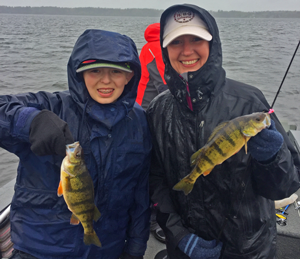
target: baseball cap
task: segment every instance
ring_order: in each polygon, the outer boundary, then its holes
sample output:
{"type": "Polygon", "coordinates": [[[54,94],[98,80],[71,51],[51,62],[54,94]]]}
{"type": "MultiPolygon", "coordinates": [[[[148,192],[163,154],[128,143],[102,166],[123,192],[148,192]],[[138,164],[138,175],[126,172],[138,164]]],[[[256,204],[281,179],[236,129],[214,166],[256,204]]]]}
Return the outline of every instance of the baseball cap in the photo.
{"type": "Polygon", "coordinates": [[[163,48],[168,47],[166,46],[176,38],[183,35],[192,35],[197,36],[209,42],[212,38],[212,36],[209,32],[207,26],[203,20],[199,16],[199,15],[188,9],[182,9],[177,11],[166,18],[166,23],[164,28],[163,39],[163,48]]]}
{"type": "Polygon", "coordinates": [[[132,70],[130,68],[130,64],[128,63],[121,63],[123,62],[117,63],[100,60],[86,60],[82,62],[79,67],[76,71],[77,73],[85,71],[90,69],[101,68],[113,68],[121,70],[127,72],[132,72],[132,70]]]}

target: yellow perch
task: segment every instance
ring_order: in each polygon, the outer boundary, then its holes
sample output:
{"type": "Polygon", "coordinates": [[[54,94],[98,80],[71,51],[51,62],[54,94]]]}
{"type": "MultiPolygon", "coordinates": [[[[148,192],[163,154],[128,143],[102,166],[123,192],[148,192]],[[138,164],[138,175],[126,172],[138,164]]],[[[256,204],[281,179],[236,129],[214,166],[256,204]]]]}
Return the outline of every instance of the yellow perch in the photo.
{"type": "Polygon", "coordinates": [[[182,191],[187,195],[192,191],[194,184],[198,177],[203,174],[205,176],[211,172],[215,166],[220,164],[235,154],[245,145],[245,150],[247,154],[247,141],[265,128],[271,125],[270,115],[267,113],[260,112],[238,117],[232,120],[221,123],[215,128],[205,145],[191,156],[191,166],[194,166],[190,174],[184,178],[173,187],[173,190],[182,191]]]}
{"type": "Polygon", "coordinates": [[[63,196],[66,203],[69,209],[72,213],[70,221],[70,224],[75,225],[81,223],[84,229],[84,242],[87,246],[92,244],[101,247],[101,243],[93,228],[93,220],[97,221],[101,215],[94,202],[94,191],[93,182],[87,169],[84,161],[82,149],[78,141],[74,143],[66,146],[66,156],[63,161],[61,167],[61,178],[57,192],[58,196],[63,196]]]}

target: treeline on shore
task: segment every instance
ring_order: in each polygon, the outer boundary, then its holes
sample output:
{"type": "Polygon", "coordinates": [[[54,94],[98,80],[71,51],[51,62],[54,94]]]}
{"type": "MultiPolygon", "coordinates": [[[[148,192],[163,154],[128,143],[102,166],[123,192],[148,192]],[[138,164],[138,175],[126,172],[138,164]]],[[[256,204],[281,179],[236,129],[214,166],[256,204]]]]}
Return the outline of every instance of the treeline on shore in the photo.
{"type": "MultiPolygon", "coordinates": [[[[0,6],[0,13],[7,14],[31,14],[54,15],[74,15],[97,16],[129,16],[152,17],[159,17],[164,10],[141,8],[115,9],[113,8],[95,8],[91,7],[77,8],[47,7],[20,7],[0,6]]],[[[209,11],[214,17],[233,18],[300,18],[300,11],[267,11],[253,12],[231,11],[224,11],[221,10],[217,11],[209,11]]]]}

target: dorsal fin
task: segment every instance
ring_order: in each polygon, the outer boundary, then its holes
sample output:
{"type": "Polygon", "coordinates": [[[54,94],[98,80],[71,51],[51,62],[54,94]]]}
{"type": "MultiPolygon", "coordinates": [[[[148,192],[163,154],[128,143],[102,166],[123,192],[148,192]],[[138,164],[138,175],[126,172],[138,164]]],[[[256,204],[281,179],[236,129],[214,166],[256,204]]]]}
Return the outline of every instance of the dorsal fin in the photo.
{"type": "Polygon", "coordinates": [[[225,121],[225,122],[220,123],[213,131],[209,138],[207,142],[208,142],[213,139],[215,135],[229,123],[229,121],[225,121]]]}

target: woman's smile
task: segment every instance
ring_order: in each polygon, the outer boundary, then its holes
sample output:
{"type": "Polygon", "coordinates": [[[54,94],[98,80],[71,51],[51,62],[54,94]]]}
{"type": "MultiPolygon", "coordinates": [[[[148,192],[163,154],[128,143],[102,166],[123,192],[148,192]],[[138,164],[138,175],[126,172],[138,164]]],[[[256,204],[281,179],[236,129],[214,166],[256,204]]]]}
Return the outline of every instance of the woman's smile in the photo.
{"type": "Polygon", "coordinates": [[[195,59],[193,60],[189,60],[181,61],[182,64],[187,67],[195,66],[196,64],[199,60],[200,59],[195,59]]]}

